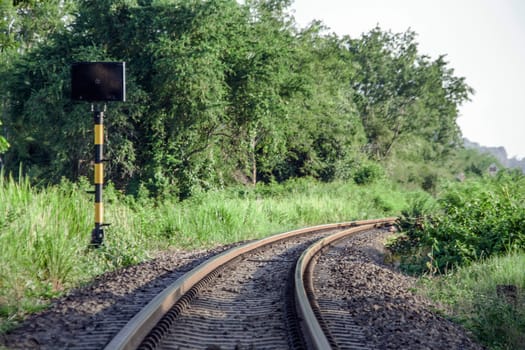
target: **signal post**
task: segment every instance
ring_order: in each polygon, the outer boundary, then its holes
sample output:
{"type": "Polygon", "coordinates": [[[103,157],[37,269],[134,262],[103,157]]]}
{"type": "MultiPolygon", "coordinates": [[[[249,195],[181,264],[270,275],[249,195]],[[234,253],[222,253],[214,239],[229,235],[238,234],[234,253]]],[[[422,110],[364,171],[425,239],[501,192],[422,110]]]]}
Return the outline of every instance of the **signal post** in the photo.
{"type": "Polygon", "coordinates": [[[104,159],[103,155],[104,137],[104,130],[103,123],[106,104],[102,110],[92,102],[122,101],[125,101],[125,62],[80,62],[72,65],[71,74],[72,99],[78,101],[84,101],[92,103],[91,108],[94,120],[94,150],[95,154],[94,171],[94,184],[95,188],[94,193],[94,217],[95,225],[91,235],[91,246],[98,247],[103,244],[104,234],[104,226],[109,226],[104,221],[103,189],[104,181],[104,159]]]}
{"type": "Polygon", "coordinates": [[[104,112],[106,108],[105,104],[102,112],[99,108],[92,105],[92,110],[94,114],[94,148],[95,152],[94,173],[95,198],[94,202],[95,212],[95,227],[92,232],[91,239],[91,245],[97,247],[101,245],[103,241],[104,235],[103,227],[110,224],[104,224],[103,188],[104,182],[104,177],[103,164],[104,160],[103,155],[104,133],[103,124],[104,112]]]}

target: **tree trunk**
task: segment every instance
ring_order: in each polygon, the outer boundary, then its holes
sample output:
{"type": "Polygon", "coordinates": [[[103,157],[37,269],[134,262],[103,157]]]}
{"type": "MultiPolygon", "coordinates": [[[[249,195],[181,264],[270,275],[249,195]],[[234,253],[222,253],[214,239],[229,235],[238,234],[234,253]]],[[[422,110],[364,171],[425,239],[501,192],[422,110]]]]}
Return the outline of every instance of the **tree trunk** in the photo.
{"type": "Polygon", "coordinates": [[[256,143],[257,143],[256,139],[256,135],[255,134],[252,136],[251,143],[251,150],[252,160],[251,158],[252,166],[252,183],[255,187],[257,180],[257,173],[256,154],[256,143]]]}

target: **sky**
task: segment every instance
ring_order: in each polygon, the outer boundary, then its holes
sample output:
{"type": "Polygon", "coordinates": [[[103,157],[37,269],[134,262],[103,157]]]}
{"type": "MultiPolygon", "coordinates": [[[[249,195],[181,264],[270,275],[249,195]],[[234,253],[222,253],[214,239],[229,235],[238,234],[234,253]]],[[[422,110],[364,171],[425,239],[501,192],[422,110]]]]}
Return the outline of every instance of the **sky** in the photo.
{"type": "Polygon", "coordinates": [[[476,92],[467,103],[461,106],[458,121],[463,136],[484,146],[505,147],[509,157],[525,158],[525,0],[295,0],[291,8],[291,13],[300,27],[304,27],[313,20],[321,20],[326,27],[340,36],[349,35],[355,39],[378,25],[384,30],[390,30],[395,33],[405,32],[409,28],[418,34],[416,40],[419,44],[419,53],[435,58],[444,54],[456,76],[465,77],[467,82],[476,92]]]}

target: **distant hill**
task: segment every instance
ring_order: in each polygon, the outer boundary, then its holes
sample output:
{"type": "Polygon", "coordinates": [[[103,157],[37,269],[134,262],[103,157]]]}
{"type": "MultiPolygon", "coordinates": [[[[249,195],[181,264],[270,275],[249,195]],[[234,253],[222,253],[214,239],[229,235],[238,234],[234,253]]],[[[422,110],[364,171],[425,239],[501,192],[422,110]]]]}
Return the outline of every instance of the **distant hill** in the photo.
{"type": "Polygon", "coordinates": [[[464,144],[465,148],[469,149],[473,149],[477,150],[482,153],[487,153],[492,155],[504,166],[508,168],[520,168],[525,174],[525,158],[521,159],[515,158],[517,157],[509,158],[508,159],[508,155],[504,147],[491,147],[481,146],[480,144],[476,143],[464,138],[464,144]]]}

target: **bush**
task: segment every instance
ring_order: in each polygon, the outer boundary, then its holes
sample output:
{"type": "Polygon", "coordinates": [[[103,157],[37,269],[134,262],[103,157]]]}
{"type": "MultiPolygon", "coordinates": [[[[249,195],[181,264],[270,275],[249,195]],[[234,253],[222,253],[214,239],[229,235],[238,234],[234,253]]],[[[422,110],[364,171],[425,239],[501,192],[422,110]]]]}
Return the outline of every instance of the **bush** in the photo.
{"type": "Polygon", "coordinates": [[[495,178],[486,178],[476,181],[449,184],[439,197],[437,207],[428,213],[419,212],[417,208],[413,208],[411,212],[404,212],[397,224],[404,234],[397,243],[391,244],[391,249],[407,257],[416,254],[418,263],[426,265],[425,269],[433,272],[444,271],[456,266],[467,264],[478,259],[525,248],[525,177],[521,174],[504,172],[495,178]]]}
{"type": "Polygon", "coordinates": [[[370,184],[380,179],[384,178],[384,171],[382,167],[377,163],[370,162],[364,164],[356,170],[353,176],[354,183],[361,185],[370,184]]]}

